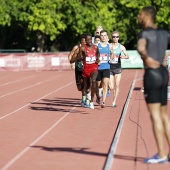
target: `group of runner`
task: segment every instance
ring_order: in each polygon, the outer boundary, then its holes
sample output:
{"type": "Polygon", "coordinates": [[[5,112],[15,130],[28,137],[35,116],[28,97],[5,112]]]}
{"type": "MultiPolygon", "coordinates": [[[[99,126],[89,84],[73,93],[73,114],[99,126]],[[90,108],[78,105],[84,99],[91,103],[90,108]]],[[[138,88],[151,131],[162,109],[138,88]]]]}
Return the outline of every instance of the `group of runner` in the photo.
{"type": "Polygon", "coordinates": [[[94,110],[94,97],[96,93],[96,102],[101,105],[102,108],[104,108],[107,95],[109,95],[111,89],[113,91],[113,101],[112,106],[117,108],[116,101],[119,91],[119,84],[122,70],[121,65],[121,58],[128,59],[129,57],[126,51],[126,48],[118,42],[119,38],[119,32],[115,31],[112,34],[112,38],[113,42],[109,44],[108,32],[100,26],[96,28],[96,36],[92,37],[90,33],[84,34],[80,37],[80,44],[73,47],[73,48],[68,57],[69,61],[71,64],[72,69],[75,69],[75,76],[77,88],[80,91],[82,91],[82,105],[90,108],[94,110]]]}

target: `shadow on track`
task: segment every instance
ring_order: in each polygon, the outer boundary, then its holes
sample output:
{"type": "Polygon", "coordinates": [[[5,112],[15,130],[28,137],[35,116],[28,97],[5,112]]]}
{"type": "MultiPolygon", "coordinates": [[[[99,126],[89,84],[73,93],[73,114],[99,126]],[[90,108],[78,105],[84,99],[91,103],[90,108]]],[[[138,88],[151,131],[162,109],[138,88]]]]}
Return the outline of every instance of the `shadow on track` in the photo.
{"type": "Polygon", "coordinates": [[[54,151],[57,152],[71,152],[73,153],[84,154],[98,156],[102,156],[106,157],[107,155],[107,153],[103,153],[95,152],[87,151],[91,148],[76,148],[78,147],[73,148],[67,147],[69,148],[65,147],[53,147],[37,146],[32,146],[30,147],[36,148],[40,148],[40,149],[45,151],[54,152],[54,151]]]}
{"type": "Polygon", "coordinates": [[[71,110],[71,108],[75,107],[78,108],[82,108],[80,99],[70,98],[56,98],[54,99],[43,99],[39,102],[32,102],[30,107],[29,105],[29,109],[33,110],[44,111],[53,111],[66,112],[77,113],[88,114],[84,111],[80,110],[73,109],[75,110],[71,110]]]}

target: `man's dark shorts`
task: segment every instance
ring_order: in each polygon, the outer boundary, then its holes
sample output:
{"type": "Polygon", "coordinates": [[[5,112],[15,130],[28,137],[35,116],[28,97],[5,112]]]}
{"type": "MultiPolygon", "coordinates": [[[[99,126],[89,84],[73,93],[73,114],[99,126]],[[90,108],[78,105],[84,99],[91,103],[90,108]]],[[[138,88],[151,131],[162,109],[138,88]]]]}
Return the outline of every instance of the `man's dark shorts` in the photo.
{"type": "Polygon", "coordinates": [[[122,68],[116,68],[111,70],[110,71],[110,75],[114,75],[113,76],[116,74],[120,74],[122,72],[122,68]]]}
{"type": "Polygon", "coordinates": [[[110,69],[105,69],[103,70],[98,70],[98,75],[96,79],[96,81],[100,81],[104,78],[110,78],[110,69]]]}
{"type": "Polygon", "coordinates": [[[75,67],[75,75],[76,85],[81,85],[81,81],[83,78],[82,74],[83,70],[78,68],[79,67],[75,67]]]}
{"type": "Polygon", "coordinates": [[[169,74],[167,68],[161,65],[158,69],[145,69],[144,80],[144,92],[146,103],[161,103],[161,105],[167,105],[167,89],[169,78],[169,74]]]}

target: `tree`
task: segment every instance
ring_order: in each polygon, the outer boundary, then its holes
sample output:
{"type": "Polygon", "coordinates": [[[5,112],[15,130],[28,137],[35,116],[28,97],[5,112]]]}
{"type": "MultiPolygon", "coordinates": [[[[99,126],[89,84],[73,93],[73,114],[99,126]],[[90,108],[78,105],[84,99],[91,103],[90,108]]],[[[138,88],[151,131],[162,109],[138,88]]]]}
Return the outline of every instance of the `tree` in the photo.
{"type": "Polygon", "coordinates": [[[78,43],[80,34],[88,32],[94,35],[95,30],[98,25],[102,25],[108,32],[110,36],[114,30],[118,30],[120,33],[120,37],[121,43],[125,45],[129,49],[136,49],[137,35],[141,29],[137,23],[137,15],[142,6],[151,5],[155,6],[158,12],[157,17],[157,24],[165,29],[170,30],[170,14],[169,10],[170,2],[169,0],[142,0],[144,1],[130,0],[26,0],[0,0],[0,33],[1,39],[0,44],[0,48],[24,48],[29,49],[33,45],[37,45],[37,51],[51,51],[50,47],[53,47],[53,51],[59,50],[66,51],[70,50],[74,45],[78,43]]]}
{"type": "Polygon", "coordinates": [[[9,27],[11,27],[11,24],[12,22],[15,18],[18,13],[17,11],[18,1],[14,0],[7,0],[9,1],[4,0],[0,0],[0,5],[1,3],[0,8],[0,35],[1,39],[0,44],[0,48],[4,47],[4,45],[7,39],[12,35],[10,30],[10,32],[7,31],[9,31],[9,27]]]}
{"type": "Polygon", "coordinates": [[[50,37],[50,40],[54,40],[58,34],[59,35],[66,27],[66,23],[63,22],[63,18],[65,17],[60,11],[62,7],[62,0],[46,0],[33,4],[35,5],[30,6],[29,10],[30,10],[28,17],[28,29],[31,31],[36,31],[37,39],[38,51],[42,52],[43,50],[44,45],[45,41],[45,37],[48,36],[50,37]]]}

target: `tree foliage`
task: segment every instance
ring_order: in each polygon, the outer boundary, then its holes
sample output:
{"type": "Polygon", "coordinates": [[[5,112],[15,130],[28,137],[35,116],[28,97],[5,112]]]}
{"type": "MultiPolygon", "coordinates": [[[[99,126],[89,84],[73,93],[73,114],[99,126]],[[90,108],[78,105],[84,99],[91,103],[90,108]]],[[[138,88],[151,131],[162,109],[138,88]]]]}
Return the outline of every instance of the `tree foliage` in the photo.
{"type": "Polygon", "coordinates": [[[0,48],[24,48],[29,51],[32,46],[37,46],[37,51],[43,51],[70,50],[79,40],[80,34],[88,32],[94,35],[95,28],[100,25],[109,32],[109,36],[115,29],[120,32],[121,43],[125,45],[128,49],[136,49],[136,41],[137,35],[141,28],[137,25],[137,14],[142,7],[148,5],[152,5],[156,7],[157,11],[157,24],[161,27],[170,31],[170,14],[169,10],[170,2],[169,0],[145,0],[141,1],[135,0],[26,0],[0,0],[0,35],[1,39],[0,44],[0,48]]]}

